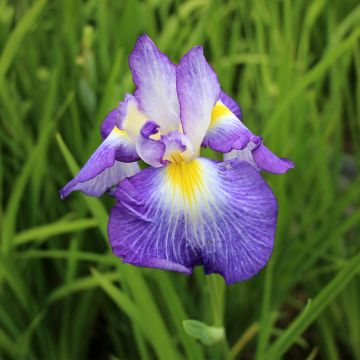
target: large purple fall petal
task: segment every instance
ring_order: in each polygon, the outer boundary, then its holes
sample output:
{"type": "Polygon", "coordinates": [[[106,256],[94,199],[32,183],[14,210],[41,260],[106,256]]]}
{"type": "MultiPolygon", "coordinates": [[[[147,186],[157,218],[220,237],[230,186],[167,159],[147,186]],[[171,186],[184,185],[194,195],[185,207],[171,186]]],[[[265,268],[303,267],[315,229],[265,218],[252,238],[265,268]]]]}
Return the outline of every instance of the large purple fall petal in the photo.
{"type": "Polygon", "coordinates": [[[195,151],[199,151],[202,142],[210,123],[212,110],[219,98],[220,92],[220,88],[217,76],[211,67],[207,62],[204,56],[202,47],[198,46],[191,49],[181,60],[176,69],[176,85],[179,98],[181,119],[184,134],[188,136],[194,147],[195,151]]]}
{"type": "Polygon", "coordinates": [[[228,284],[248,279],[257,273],[266,263],[271,255],[276,225],[277,203],[270,188],[255,169],[248,164],[237,160],[217,163],[207,159],[199,158],[188,163],[173,164],[157,169],[151,168],[145,169],[136,175],[121,182],[114,194],[119,203],[112,209],[108,229],[109,237],[114,253],[128,263],[140,266],[160,268],[187,273],[191,273],[194,266],[203,264],[206,273],[220,273],[228,284]]]}
{"type": "Polygon", "coordinates": [[[179,104],[176,89],[176,68],[166,55],[159,51],[159,50],[150,38],[144,34],[139,37],[132,53],[129,58],[129,63],[132,73],[134,82],[136,86],[135,96],[138,100],[140,104],[140,108],[146,115],[148,119],[152,119],[158,123],[163,133],[166,133],[172,130],[178,130],[179,124],[179,104]]]}
{"type": "Polygon", "coordinates": [[[72,180],[60,190],[61,197],[65,199],[73,190],[79,190],[88,195],[95,196],[99,196],[112,186],[117,185],[121,180],[127,176],[131,176],[135,174],[139,171],[139,166],[134,162],[140,158],[136,152],[135,145],[125,132],[115,127],[112,131],[93,154],[84,166],[72,180]]]}

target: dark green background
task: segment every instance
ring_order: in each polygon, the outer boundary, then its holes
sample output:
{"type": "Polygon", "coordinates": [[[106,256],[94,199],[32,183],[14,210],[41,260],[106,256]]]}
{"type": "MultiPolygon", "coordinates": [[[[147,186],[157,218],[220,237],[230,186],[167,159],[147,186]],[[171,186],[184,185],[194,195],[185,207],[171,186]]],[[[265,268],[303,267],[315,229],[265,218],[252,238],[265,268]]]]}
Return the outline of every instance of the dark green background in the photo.
{"type": "Polygon", "coordinates": [[[359,250],[360,182],[358,172],[360,149],[360,7],[357,0],[271,1],[260,0],[246,1],[167,0],[89,1],[62,0],[14,1],[0,0],[0,232],[0,359],[226,359],[356,359],[360,359],[360,254],[359,250]],[[106,229],[108,213],[112,200],[105,196],[100,200],[73,193],[65,202],[60,200],[58,191],[100,143],[99,126],[103,118],[133,87],[126,59],[137,37],[144,31],[176,62],[191,46],[203,44],[208,59],[218,73],[222,87],[241,104],[245,123],[254,133],[259,134],[273,151],[294,161],[297,168],[284,175],[265,175],[279,200],[279,217],[275,250],[269,265],[252,280],[225,288],[221,277],[204,277],[201,267],[190,277],[158,270],[141,269],[123,265],[109,250],[106,229]],[[227,341],[210,347],[201,345],[185,333],[181,321],[190,318],[226,327],[227,341]]]}

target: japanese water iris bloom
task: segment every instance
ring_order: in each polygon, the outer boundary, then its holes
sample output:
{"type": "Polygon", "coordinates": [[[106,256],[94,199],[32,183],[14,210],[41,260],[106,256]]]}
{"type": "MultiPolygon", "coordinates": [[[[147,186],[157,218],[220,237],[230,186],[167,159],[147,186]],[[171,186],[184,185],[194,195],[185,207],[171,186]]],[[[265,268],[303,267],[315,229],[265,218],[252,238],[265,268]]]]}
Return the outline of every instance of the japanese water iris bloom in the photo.
{"type": "Polygon", "coordinates": [[[117,202],[111,212],[108,227],[108,233],[113,252],[127,263],[139,266],[166,269],[190,274],[194,266],[203,264],[205,273],[220,273],[228,284],[248,279],[264,267],[272,252],[277,216],[277,202],[270,188],[260,175],[259,170],[282,174],[294,166],[290,160],[278,158],[262,144],[262,138],[253,134],[240,120],[241,114],[239,106],[221,90],[217,76],[204,57],[202,46],[194,47],[183,57],[178,65],[173,64],[146,35],[141,35],[137,41],[134,49],[129,58],[129,63],[136,89],[134,95],[127,95],[122,103],[105,118],[101,130],[103,142],[76,176],[60,191],[63,198],[74,190],[79,190],[89,195],[98,196],[110,189],[117,202]],[[226,161],[221,162],[208,159],[200,156],[200,147],[207,147],[226,154],[226,161]],[[136,165],[140,158],[150,167],[142,170],[136,165]]]}

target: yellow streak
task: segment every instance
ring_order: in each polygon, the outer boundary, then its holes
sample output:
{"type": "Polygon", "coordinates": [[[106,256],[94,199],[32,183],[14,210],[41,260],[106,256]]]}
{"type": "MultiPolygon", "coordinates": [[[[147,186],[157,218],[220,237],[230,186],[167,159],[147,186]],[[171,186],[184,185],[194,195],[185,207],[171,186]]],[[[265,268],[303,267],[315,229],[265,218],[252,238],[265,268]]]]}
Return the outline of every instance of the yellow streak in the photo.
{"type": "Polygon", "coordinates": [[[215,104],[215,105],[212,111],[211,116],[211,121],[210,126],[214,125],[220,118],[227,115],[231,115],[232,113],[224,104],[219,101],[215,104]]]}
{"type": "Polygon", "coordinates": [[[127,137],[128,135],[126,131],[124,130],[119,129],[118,127],[114,127],[112,131],[118,135],[121,136],[125,136],[127,137]]]}
{"type": "Polygon", "coordinates": [[[189,205],[190,208],[193,208],[199,200],[199,196],[202,197],[207,191],[206,187],[202,181],[203,171],[200,163],[196,160],[187,163],[183,161],[171,163],[167,167],[166,179],[171,188],[174,201],[181,199],[184,205],[189,205]]]}
{"type": "Polygon", "coordinates": [[[184,161],[182,157],[181,153],[177,152],[176,153],[172,153],[170,156],[171,160],[169,160],[173,163],[180,163],[184,161]]]}

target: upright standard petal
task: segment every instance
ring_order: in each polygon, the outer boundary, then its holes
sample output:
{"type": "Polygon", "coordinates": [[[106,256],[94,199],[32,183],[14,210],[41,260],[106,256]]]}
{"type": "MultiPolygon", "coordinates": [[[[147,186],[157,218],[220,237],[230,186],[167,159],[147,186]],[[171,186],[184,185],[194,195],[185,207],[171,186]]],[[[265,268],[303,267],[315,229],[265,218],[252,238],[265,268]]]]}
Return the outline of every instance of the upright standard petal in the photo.
{"type": "Polygon", "coordinates": [[[220,96],[220,100],[226,107],[230,109],[230,110],[237,118],[242,119],[242,113],[240,107],[236,101],[223,91],[221,91],[220,96]]]}
{"type": "Polygon", "coordinates": [[[211,120],[205,136],[202,143],[202,146],[209,147],[214,150],[225,153],[229,152],[234,149],[243,150],[251,142],[257,145],[261,143],[261,138],[251,133],[251,132],[234,114],[220,99],[216,104],[211,113],[211,120]]]}
{"type": "Polygon", "coordinates": [[[139,159],[136,150],[134,142],[127,136],[126,132],[115,127],[112,131],[93,154],[77,175],[66,185],[60,191],[61,197],[65,199],[73,190],[79,190],[88,195],[95,196],[100,196],[107,190],[113,186],[118,184],[121,180],[127,176],[131,176],[135,174],[139,171],[139,167],[135,161],[139,159]]]}
{"type": "Polygon", "coordinates": [[[179,104],[176,89],[176,68],[166,55],[160,51],[149,37],[144,34],[138,38],[134,49],[129,58],[129,63],[133,78],[136,88],[135,95],[139,102],[141,110],[145,113],[148,118],[152,119],[158,123],[163,133],[166,133],[172,130],[177,130],[179,126],[179,104]]]}
{"type": "Polygon", "coordinates": [[[112,209],[108,229],[109,237],[114,253],[124,259],[125,262],[140,266],[160,268],[183,272],[190,274],[194,266],[203,264],[206,273],[220,273],[228,284],[248,279],[254,275],[266,264],[272,251],[277,215],[277,203],[270,188],[253,167],[246,163],[237,160],[219,163],[203,158],[199,158],[187,163],[183,162],[156,169],[152,168],[145,169],[136,175],[121,182],[114,194],[119,203],[112,209]]]}
{"type": "Polygon", "coordinates": [[[202,47],[198,46],[193,48],[181,59],[180,63],[177,67],[176,74],[176,83],[179,99],[181,120],[184,134],[188,136],[193,145],[196,152],[199,152],[202,141],[209,126],[211,118],[211,112],[219,98],[220,94],[220,88],[217,76],[211,67],[207,62],[204,56],[202,47]]]}

